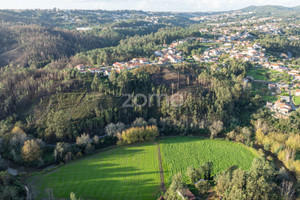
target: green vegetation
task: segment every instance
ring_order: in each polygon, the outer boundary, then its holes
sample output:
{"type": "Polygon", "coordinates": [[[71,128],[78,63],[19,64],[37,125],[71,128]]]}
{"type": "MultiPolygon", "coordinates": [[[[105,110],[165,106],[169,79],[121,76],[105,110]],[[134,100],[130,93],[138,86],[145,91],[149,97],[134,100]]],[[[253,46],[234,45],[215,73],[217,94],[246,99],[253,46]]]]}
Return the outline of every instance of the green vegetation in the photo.
{"type": "MultiPolygon", "coordinates": [[[[154,199],[158,193],[160,184],[159,163],[158,158],[157,145],[152,143],[145,143],[147,144],[120,147],[97,154],[78,161],[67,164],[53,172],[31,177],[27,182],[33,185],[37,192],[39,198],[45,197],[47,188],[52,188],[55,197],[64,198],[68,197],[71,192],[75,192],[75,194],[84,198],[95,199],[95,198],[108,199],[120,198],[125,199],[154,199]]],[[[195,137],[178,137],[176,138],[167,138],[160,141],[164,172],[166,180],[178,172],[184,172],[190,166],[198,167],[208,161],[213,161],[213,168],[212,175],[224,170],[233,165],[239,166],[243,169],[248,169],[251,165],[252,161],[256,155],[256,152],[240,144],[222,140],[212,140],[195,137]]]]}
{"type": "Polygon", "coordinates": [[[247,73],[248,76],[252,76],[255,80],[268,80],[267,76],[266,78],[266,73],[270,70],[263,68],[251,68],[247,73]]]}
{"type": "Polygon", "coordinates": [[[38,199],[47,197],[47,188],[53,189],[54,196],[61,198],[68,198],[71,192],[75,192],[77,196],[90,199],[101,199],[105,200],[114,199],[122,199],[126,200],[135,199],[155,199],[159,190],[160,180],[160,175],[158,170],[159,166],[157,149],[157,145],[151,144],[136,145],[128,147],[120,147],[100,153],[66,165],[53,172],[48,173],[38,176],[33,176],[28,181],[41,193],[38,193],[38,199]]]}
{"type": "MultiPolygon", "coordinates": [[[[291,83],[293,77],[285,72],[252,67],[258,63],[231,57],[244,52],[244,48],[252,46],[259,52],[257,43],[267,51],[262,50],[271,63],[279,62],[291,69],[300,66],[299,51],[299,28],[294,26],[299,20],[299,16],[286,17],[273,24],[276,14],[265,21],[246,25],[254,32],[241,31],[239,23],[232,26],[232,22],[262,15],[257,14],[213,16],[220,23],[230,22],[227,26],[218,28],[196,19],[204,13],[152,13],[140,11],[94,11],[53,9],[49,10],[0,10],[0,30],[0,153],[3,161],[1,170],[5,171],[8,166],[5,162],[12,161],[17,165],[44,169],[51,164],[67,163],[51,173],[43,173],[29,179],[37,198],[46,199],[52,191],[57,198],[120,199],[153,199],[158,197],[160,181],[159,167],[164,169],[166,185],[173,194],[177,195],[177,186],[181,186],[181,175],[174,174],[183,172],[182,181],[190,177],[189,188],[203,198],[213,192],[227,199],[275,199],[267,197],[274,192],[263,189],[269,186],[283,192],[286,183],[280,177],[287,176],[290,182],[300,177],[299,146],[300,110],[291,112],[288,118],[274,118],[263,100],[274,102],[277,98],[268,87],[268,82],[280,82],[291,83]],[[276,155],[295,175],[278,171],[279,176],[265,173],[268,183],[254,186],[253,182],[261,183],[259,171],[267,163],[261,162],[248,173],[249,165],[257,153],[246,147],[259,144],[273,153],[265,157],[271,165],[276,155]],[[183,52],[184,61],[176,64],[170,62],[166,65],[155,64],[161,59],[154,55],[154,50],[160,50],[170,44],[183,52]],[[111,70],[113,62],[131,61],[131,58],[146,58],[152,63],[133,70],[111,70]],[[199,55],[209,46],[223,50],[217,63],[196,62],[192,55],[199,55]],[[160,141],[163,162],[159,163],[157,145],[152,142],[160,135],[184,135],[193,134],[199,137],[179,137],[160,141]],[[149,141],[144,145],[124,146],[76,161],[109,146],[117,144],[130,144],[149,141]],[[220,35],[233,36],[237,35],[236,50],[222,44],[220,35]],[[199,136],[224,137],[237,143],[217,139],[209,140],[199,136]],[[216,174],[235,164],[239,169],[231,168],[216,180],[216,174]],[[258,80],[248,84],[243,80],[248,75],[258,80]],[[100,73],[92,74],[90,67],[102,68],[100,73]],[[256,197],[246,196],[259,189],[263,190],[256,197]],[[201,38],[214,40],[213,44],[199,42],[201,38]],[[76,69],[80,65],[88,66],[86,72],[76,69]],[[180,95],[180,102],[171,101],[172,97],[180,95]],[[195,181],[203,178],[207,181],[192,185],[195,181]],[[225,180],[225,184],[217,185],[218,180],[225,180]],[[257,25],[267,27],[255,31],[257,25]],[[134,98],[126,98],[125,94],[132,94],[134,98]],[[92,30],[73,30],[85,27],[92,30]],[[147,96],[144,102],[140,94],[147,96]],[[110,71],[110,77],[103,76],[110,71]],[[174,181],[171,185],[171,175],[174,181]]],[[[7,200],[25,196],[24,187],[6,173],[0,171],[0,196],[7,200]]],[[[300,104],[300,98],[293,97],[295,104],[300,104]]],[[[282,89],[282,95],[290,95],[282,89]]],[[[275,161],[277,169],[282,167],[275,161]]],[[[282,9],[265,7],[270,10],[282,9]]],[[[287,194],[277,194],[281,197],[287,194]]]]}
{"type": "Polygon", "coordinates": [[[262,98],[263,100],[271,102],[275,102],[277,100],[277,96],[271,95],[271,92],[270,92],[266,83],[253,82],[252,85],[252,92],[254,95],[259,94],[262,98]]]}
{"type": "Polygon", "coordinates": [[[164,139],[160,141],[166,181],[170,183],[171,177],[175,174],[179,172],[184,173],[188,167],[198,167],[204,163],[209,161],[213,163],[213,169],[212,174],[215,175],[216,173],[224,170],[231,166],[235,165],[244,169],[248,169],[251,165],[256,153],[248,148],[241,144],[217,139],[213,140],[195,137],[178,137],[176,138],[168,139],[164,139]]]}
{"type": "Polygon", "coordinates": [[[293,99],[294,104],[296,105],[300,105],[300,96],[294,96],[293,99]]]}
{"type": "Polygon", "coordinates": [[[255,80],[260,80],[274,82],[285,81],[283,82],[289,83],[292,79],[292,78],[289,74],[280,72],[273,70],[262,68],[250,68],[247,73],[248,76],[252,76],[255,80]]]}

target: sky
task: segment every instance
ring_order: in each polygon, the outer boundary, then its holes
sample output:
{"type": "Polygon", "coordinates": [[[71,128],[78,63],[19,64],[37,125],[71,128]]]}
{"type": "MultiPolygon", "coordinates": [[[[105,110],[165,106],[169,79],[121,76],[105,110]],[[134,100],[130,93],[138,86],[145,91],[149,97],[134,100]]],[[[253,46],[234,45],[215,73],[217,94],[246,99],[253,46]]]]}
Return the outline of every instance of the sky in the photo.
{"type": "Polygon", "coordinates": [[[0,0],[0,9],[33,9],[37,8],[44,9],[50,9],[55,7],[62,9],[92,9],[115,10],[122,10],[126,9],[133,10],[156,11],[175,11],[184,12],[207,11],[218,11],[233,10],[243,8],[252,5],[279,5],[289,7],[297,6],[300,5],[299,0],[231,0],[0,0]]]}

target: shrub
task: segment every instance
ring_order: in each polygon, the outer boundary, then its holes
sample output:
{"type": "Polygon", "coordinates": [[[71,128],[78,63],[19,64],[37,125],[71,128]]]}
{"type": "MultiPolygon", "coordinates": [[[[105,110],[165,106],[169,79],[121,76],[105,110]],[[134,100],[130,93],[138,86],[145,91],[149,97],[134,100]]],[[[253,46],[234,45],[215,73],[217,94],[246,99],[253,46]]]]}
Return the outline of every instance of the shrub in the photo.
{"type": "Polygon", "coordinates": [[[198,181],[195,185],[196,189],[198,190],[199,194],[203,196],[204,195],[208,192],[209,188],[209,182],[205,180],[200,180],[202,181],[198,181]]]}
{"type": "Polygon", "coordinates": [[[112,123],[108,124],[105,128],[105,132],[108,136],[115,137],[117,133],[121,132],[125,129],[125,125],[123,123],[119,122],[116,124],[112,123]]]}
{"type": "Polygon", "coordinates": [[[132,127],[142,127],[147,125],[147,122],[142,118],[136,118],[136,120],[132,123],[132,127]]]}
{"type": "Polygon", "coordinates": [[[31,162],[36,160],[39,159],[42,153],[42,151],[40,147],[35,140],[27,140],[26,142],[25,140],[24,146],[22,148],[22,156],[23,160],[27,162],[31,162]]]}
{"type": "Polygon", "coordinates": [[[85,147],[90,141],[90,138],[88,134],[85,133],[80,136],[76,138],[76,143],[77,145],[85,147]]]}
{"type": "Polygon", "coordinates": [[[270,151],[270,145],[271,144],[267,143],[264,145],[264,149],[268,151],[269,149],[270,151]]]}
{"type": "Polygon", "coordinates": [[[123,143],[125,144],[129,144],[134,143],[138,141],[153,141],[159,134],[158,128],[155,126],[147,126],[145,127],[132,127],[124,131],[120,134],[118,134],[119,142],[117,143],[121,144],[123,143]]]}

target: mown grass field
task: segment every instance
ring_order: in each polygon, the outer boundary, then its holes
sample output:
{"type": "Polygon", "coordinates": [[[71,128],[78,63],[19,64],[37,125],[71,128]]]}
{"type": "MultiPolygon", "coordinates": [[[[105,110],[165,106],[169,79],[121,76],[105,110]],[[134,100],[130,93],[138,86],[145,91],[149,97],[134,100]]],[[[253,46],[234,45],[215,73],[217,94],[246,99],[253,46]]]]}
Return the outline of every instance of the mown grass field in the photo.
{"type": "Polygon", "coordinates": [[[213,175],[228,168],[229,167],[235,165],[243,169],[248,169],[256,155],[255,151],[239,143],[234,143],[229,141],[221,140],[217,139],[213,140],[196,137],[178,137],[170,139],[164,139],[159,142],[160,144],[163,162],[165,178],[167,184],[169,184],[172,176],[177,173],[181,171],[187,182],[187,179],[184,174],[189,166],[195,167],[196,168],[205,163],[209,161],[213,162],[213,175]]]}
{"type": "MultiPolygon", "coordinates": [[[[99,199],[103,200],[120,199],[124,200],[139,199],[148,200],[157,198],[160,190],[160,184],[159,161],[158,157],[157,144],[151,143],[143,143],[143,144],[119,147],[99,153],[65,165],[51,172],[30,177],[27,181],[28,185],[32,186],[35,195],[35,199],[48,199],[48,190],[53,191],[54,198],[64,199],[68,199],[71,192],[84,199],[99,199]]],[[[187,167],[192,166],[197,167],[207,161],[212,161],[214,165],[214,174],[231,166],[236,165],[244,169],[249,168],[255,155],[255,151],[248,148],[244,145],[222,140],[213,140],[196,137],[178,137],[159,140],[164,171],[165,179],[167,186],[172,175],[178,172],[185,172],[187,167]]]]}
{"type": "Polygon", "coordinates": [[[90,156],[86,158],[71,163],[59,168],[53,172],[42,175],[32,177],[27,181],[34,186],[34,191],[38,191],[36,199],[48,198],[48,188],[53,191],[54,197],[68,199],[71,192],[84,199],[99,199],[103,200],[120,199],[126,200],[137,199],[156,199],[159,191],[160,183],[159,164],[158,160],[157,145],[153,144],[145,144],[126,147],[121,147],[90,156]]]}

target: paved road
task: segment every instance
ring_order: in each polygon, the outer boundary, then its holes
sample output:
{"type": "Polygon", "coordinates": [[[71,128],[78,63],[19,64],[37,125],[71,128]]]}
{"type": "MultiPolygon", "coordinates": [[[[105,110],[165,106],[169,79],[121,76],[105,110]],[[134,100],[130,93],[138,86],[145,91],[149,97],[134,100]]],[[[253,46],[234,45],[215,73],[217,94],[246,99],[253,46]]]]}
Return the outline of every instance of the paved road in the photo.
{"type": "Polygon", "coordinates": [[[289,84],[289,92],[290,100],[290,104],[292,108],[293,111],[294,109],[294,111],[298,109],[298,107],[294,105],[293,101],[293,97],[291,93],[291,88],[292,84],[289,84]]]}
{"type": "Polygon", "coordinates": [[[292,58],[292,53],[288,51],[287,53],[288,57],[288,59],[292,58]]]}
{"type": "Polygon", "coordinates": [[[268,81],[262,80],[253,80],[253,82],[264,83],[268,84],[271,83],[273,83],[268,81]]]}
{"type": "Polygon", "coordinates": [[[32,194],[28,187],[26,185],[24,186],[26,190],[26,200],[32,200],[33,198],[32,199],[32,194]]]}

